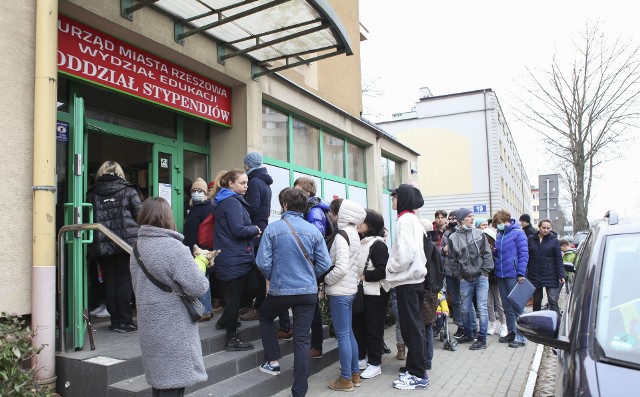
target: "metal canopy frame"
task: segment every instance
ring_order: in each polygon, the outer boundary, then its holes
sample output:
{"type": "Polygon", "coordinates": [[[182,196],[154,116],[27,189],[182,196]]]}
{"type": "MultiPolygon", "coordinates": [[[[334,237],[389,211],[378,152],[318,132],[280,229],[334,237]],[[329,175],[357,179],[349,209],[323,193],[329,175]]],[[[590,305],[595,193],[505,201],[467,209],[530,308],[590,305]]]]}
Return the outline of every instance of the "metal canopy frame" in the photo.
{"type": "Polygon", "coordinates": [[[252,59],[252,78],[257,77],[343,54],[352,55],[353,51],[348,35],[337,15],[325,0],[243,0],[230,3],[229,0],[120,0],[121,15],[131,21],[135,12],[148,6],[158,9],[174,18],[174,40],[183,45],[185,39],[199,33],[205,34],[213,38],[217,44],[217,62],[224,64],[225,60],[241,55],[252,59]],[[289,7],[285,10],[272,12],[257,20],[265,23],[258,26],[246,26],[249,20],[241,21],[249,16],[256,23],[256,17],[279,6],[289,7]],[[195,9],[202,11],[194,15],[186,15],[195,9]],[[231,37],[239,32],[243,34],[238,37],[231,37]],[[313,10],[314,16],[304,10],[313,10]],[[215,1],[219,2],[218,7],[214,7],[215,1]],[[273,66],[273,62],[283,62],[273,66]],[[306,56],[315,53],[320,53],[314,56],[306,56]]]}

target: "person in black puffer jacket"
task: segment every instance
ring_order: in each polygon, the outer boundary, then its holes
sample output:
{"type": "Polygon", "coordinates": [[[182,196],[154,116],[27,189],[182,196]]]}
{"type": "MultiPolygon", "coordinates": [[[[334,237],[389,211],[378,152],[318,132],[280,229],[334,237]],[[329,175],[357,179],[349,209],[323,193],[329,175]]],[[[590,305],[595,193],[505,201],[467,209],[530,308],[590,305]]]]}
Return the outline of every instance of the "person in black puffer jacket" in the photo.
{"type": "Polygon", "coordinates": [[[558,304],[560,289],[565,281],[565,275],[559,241],[556,233],[551,231],[551,221],[547,219],[542,219],[539,224],[538,233],[528,239],[529,256],[527,268],[527,276],[536,289],[533,295],[533,311],[537,311],[541,310],[541,303],[543,296],[543,288],[545,288],[549,305],[549,309],[554,310],[560,317],[560,312],[558,304]]]}
{"type": "MultiPolygon", "coordinates": [[[[257,152],[249,152],[244,159],[244,168],[248,177],[247,191],[245,195],[245,199],[249,206],[248,210],[252,224],[258,226],[262,231],[267,227],[271,209],[272,190],[270,186],[274,181],[263,164],[263,158],[261,154],[257,152]]],[[[258,320],[258,312],[266,296],[266,280],[254,263],[253,269],[257,282],[257,288],[255,296],[246,297],[244,304],[249,306],[249,310],[240,316],[241,320],[258,320]],[[255,298],[255,302],[252,307],[248,304],[255,298]]],[[[286,333],[290,330],[290,323],[287,310],[286,321],[282,321],[285,316],[281,316],[281,326],[286,333]]],[[[254,239],[254,253],[258,252],[261,236],[261,234],[254,239]]]]}
{"type": "MultiPolygon", "coordinates": [[[[87,190],[87,201],[93,205],[94,215],[94,222],[102,224],[108,228],[132,247],[136,240],[139,227],[136,221],[141,204],[140,198],[134,185],[125,180],[123,170],[117,162],[107,161],[97,170],[95,183],[87,190]]],[[[111,318],[110,330],[122,333],[138,330],[132,319],[132,310],[130,305],[133,297],[133,290],[129,265],[129,255],[102,233],[95,231],[94,236],[94,242],[90,247],[90,255],[101,265],[104,275],[106,306],[111,318]]]]}

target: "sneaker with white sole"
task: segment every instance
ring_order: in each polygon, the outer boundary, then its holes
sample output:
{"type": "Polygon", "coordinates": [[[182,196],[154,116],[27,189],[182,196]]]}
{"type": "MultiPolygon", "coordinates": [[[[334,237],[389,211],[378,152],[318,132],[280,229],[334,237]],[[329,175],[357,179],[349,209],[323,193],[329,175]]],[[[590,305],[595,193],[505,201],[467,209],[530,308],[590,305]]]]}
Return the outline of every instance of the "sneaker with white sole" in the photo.
{"type": "Polygon", "coordinates": [[[361,378],[366,379],[370,379],[382,374],[381,367],[378,365],[368,365],[365,370],[360,374],[361,378]]]}
{"type": "Polygon", "coordinates": [[[493,335],[499,327],[499,323],[496,321],[492,322],[491,322],[490,326],[487,331],[487,335],[493,335]]]}
{"type": "Polygon", "coordinates": [[[506,324],[502,324],[500,328],[500,332],[499,336],[502,337],[506,337],[508,334],[508,329],[506,324]]]}
{"type": "Polygon", "coordinates": [[[260,371],[273,375],[279,375],[280,373],[280,365],[271,365],[269,361],[267,361],[259,367],[260,371]]]}
{"type": "Polygon", "coordinates": [[[362,370],[366,369],[368,365],[368,364],[366,356],[363,360],[359,360],[359,369],[362,370]]]}
{"type": "Polygon", "coordinates": [[[101,318],[105,318],[110,317],[110,313],[107,311],[106,307],[103,307],[102,310],[99,311],[94,314],[95,317],[101,318]]]}
{"type": "Polygon", "coordinates": [[[94,315],[94,316],[99,312],[106,308],[107,307],[103,304],[102,304],[89,312],[90,315],[94,315]]]}
{"type": "Polygon", "coordinates": [[[410,374],[406,373],[404,376],[400,376],[399,379],[393,382],[393,387],[397,389],[404,390],[423,390],[427,388],[429,383],[428,378],[420,378],[410,374]]]}

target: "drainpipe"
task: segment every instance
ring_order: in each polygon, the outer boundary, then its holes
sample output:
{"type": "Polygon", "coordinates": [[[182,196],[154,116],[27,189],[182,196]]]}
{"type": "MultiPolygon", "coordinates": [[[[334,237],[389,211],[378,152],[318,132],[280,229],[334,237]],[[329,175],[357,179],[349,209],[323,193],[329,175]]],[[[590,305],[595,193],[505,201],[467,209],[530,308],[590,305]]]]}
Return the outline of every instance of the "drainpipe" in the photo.
{"type": "Polygon", "coordinates": [[[487,149],[487,173],[489,189],[489,205],[488,212],[490,218],[493,214],[492,203],[492,196],[491,173],[491,167],[490,146],[487,122],[487,101],[486,97],[488,89],[483,90],[484,107],[485,129],[485,134],[487,149]]]}
{"type": "Polygon", "coordinates": [[[35,370],[40,385],[54,389],[56,381],[55,363],[56,259],[55,207],[56,197],[55,177],[56,155],[55,129],[56,125],[57,93],[57,36],[58,0],[38,0],[36,11],[34,119],[33,196],[32,233],[32,268],[31,325],[37,334],[32,343],[33,347],[45,346],[41,353],[32,359],[31,365],[35,370]]]}

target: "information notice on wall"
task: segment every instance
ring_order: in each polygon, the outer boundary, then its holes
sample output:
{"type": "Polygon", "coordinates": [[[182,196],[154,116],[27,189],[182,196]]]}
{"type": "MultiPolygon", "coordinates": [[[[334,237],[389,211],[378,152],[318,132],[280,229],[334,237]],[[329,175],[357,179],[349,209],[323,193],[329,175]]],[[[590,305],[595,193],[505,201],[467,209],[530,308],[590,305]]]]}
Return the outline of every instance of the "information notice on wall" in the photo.
{"type": "Polygon", "coordinates": [[[227,126],[231,126],[231,88],[223,85],[124,42],[60,14],[58,22],[58,47],[57,62],[59,71],[124,93],[227,126]]]}

